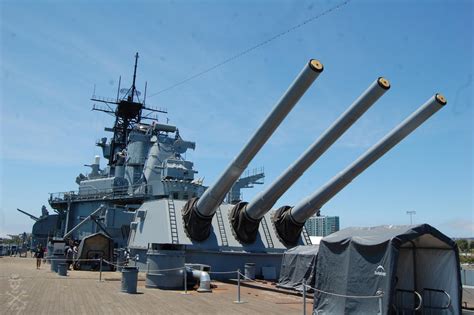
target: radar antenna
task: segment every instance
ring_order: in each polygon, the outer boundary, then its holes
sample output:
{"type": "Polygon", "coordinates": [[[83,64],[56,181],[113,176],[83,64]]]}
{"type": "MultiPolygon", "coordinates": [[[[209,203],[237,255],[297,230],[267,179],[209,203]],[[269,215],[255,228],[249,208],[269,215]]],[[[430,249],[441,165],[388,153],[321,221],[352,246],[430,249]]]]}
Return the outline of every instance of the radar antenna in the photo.
{"type": "Polygon", "coordinates": [[[127,140],[129,134],[132,129],[143,120],[157,121],[157,117],[149,117],[153,113],[167,113],[166,109],[155,108],[145,106],[146,90],[145,84],[145,97],[140,101],[140,93],[136,88],[136,79],[138,60],[139,56],[137,51],[135,55],[135,60],[132,85],[129,89],[120,89],[121,76],[119,80],[119,85],[116,99],[101,97],[93,95],[91,101],[98,102],[105,104],[105,106],[98,106],[94,103],[92,110],[104,112],[116,117],[113,128],[106,128],[107,131],[112,131],[114,134],[109,144],[100,141],[98,145],[102,147],[109,146],[108,150],[104,150],[104,157],[109,159],[108,165],[115,165],[117,157],[116,154],[126,148],[127,140]]]}

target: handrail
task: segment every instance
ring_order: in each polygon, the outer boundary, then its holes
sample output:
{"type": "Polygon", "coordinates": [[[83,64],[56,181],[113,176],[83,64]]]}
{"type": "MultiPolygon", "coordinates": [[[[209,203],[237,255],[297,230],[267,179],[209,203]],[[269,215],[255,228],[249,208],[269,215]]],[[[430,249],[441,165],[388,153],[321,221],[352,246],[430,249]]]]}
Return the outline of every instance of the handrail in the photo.
{"type": "MultiPolygon", "coordinates": [[[[452,303],[451,297],[446,291],[438,289],[424,288],[423,287],[422,293],[424,296],[424,292],[430,292],[430,296],[431,294],[431,292],[437,292],[446,295],[447,299],[447,305],[445,306],[437,306],[425,305],[422,307],[429,309],[448,309],[451,305],[451,301],[452,303]]],[[[431,301],[431,295],[429,300],[431,301]]]]}
{"type": "Polygon", "coordinates": [[[98,189],[92,186],[93,189],[88,189],[80,191],[70,191],[64,192],[50,193],[50,202],[59,202],[67,200],[79,200],[95,198],[100,197],[113,197],[118,196],[123,197],[125,196],[130,197],[150,195],[151,193],[152,185],[140,185],[124,186],[119,186],[108,188],[102,189],[98,189]],[[129,194],[129,189],[131,191],[129,194]]]}
{"type": "MultiPolygon", "coordinates": [[[[340,294],[332,292],[324,291],[308,285],[304,284],[305,287],[313,290],[320,293],[333,296],[345,298],[360,299],[372,299],[376,298],[381,299],[384,295],[383,291],[378,290],[375,295],[352,295],[340,294]]],[[[243,276],[246,278],[248,277],[243,276]]]]}
{"type": "MultiPolygon", "coordinates": [[[[412,310],[417,311],[421,309],[423,305],[423,299],[421,295],[415,290],[397,289],[396,288],[396,292],[408,293],[412,293],[418,298],[419,302],[417,306],[412,310]]],[[[406,308],[401,308],[409,310],[406,308]]],[[[402,305],[403,307],[403,304],[402,305]]]]}

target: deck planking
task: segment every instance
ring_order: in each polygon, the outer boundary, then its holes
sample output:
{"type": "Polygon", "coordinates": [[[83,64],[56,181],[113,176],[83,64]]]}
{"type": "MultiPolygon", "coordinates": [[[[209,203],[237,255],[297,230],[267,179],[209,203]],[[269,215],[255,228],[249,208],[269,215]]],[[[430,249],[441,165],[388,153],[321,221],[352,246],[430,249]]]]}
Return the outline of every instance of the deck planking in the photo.
{"type": "MultiPolygon", "coordinates": [[[[43,264],[40,270],[36,269],[35,260],[30,258],[8,257],[1,257],[0,262],[0,314],[133,314],[283,314],[303,314],[302,297],[245,287],[241,287],[241,299],[247,303],[241,304],[233,303],[237,296],[237,286],[229,283],[213,282],[217,286],[212,293],[199,293],[195,291],[191,291],[185,296],[182,291],[174,291],[145,288],[144,274],[140,273],[138,285],[138,294],[133,295],[120,292],[120,280],[121,274],[117,272],[103,272],[104,281],[99,282],[99,273],[88,271],[69,271],[68,277],[61,277],[51,272],[49,264],[43,264]],[[14,280],[15,274],[19,280],[14,280]]],[[[306,313],[311,314],[312,300],[308,300],[306,313]]]]}

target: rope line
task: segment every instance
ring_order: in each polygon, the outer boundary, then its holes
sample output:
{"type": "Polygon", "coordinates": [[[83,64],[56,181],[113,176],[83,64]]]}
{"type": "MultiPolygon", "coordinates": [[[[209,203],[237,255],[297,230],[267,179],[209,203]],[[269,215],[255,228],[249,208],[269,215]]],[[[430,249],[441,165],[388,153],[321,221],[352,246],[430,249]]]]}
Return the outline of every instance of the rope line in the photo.
{"type": "Polygon", "coordinates": [[[304,285],[305,287],[310,288],[317,292],[329,295],[333,295],[334,296],[348,298],[362,299],[381,298],[383,295],[383,291],[381,294],[373,296],[361,296],[347,295],[334,293],[325,291],[306,285],[304,285]]]}
{"type": "MultiPolygon", "coordinates": [[[[379,294],[372,296],[365,296],[347,295],[330,292],[318,289],[305,284],[304,285],[306,288],[311,289],[317,292],[324,294],[329,295],[346,298],[363,299],[367,299],[380,298],[384,296],[383,291],[379,294]]],[[[212,272],[208,271],[209,274],[229,274],[236,273],[240,275],[243,279],[248,281],[257,282],[257,281],[248,277],[244,274],[237,270],[233,271],[224,271],[212,272]]],[[[146,270],[147,273],[154,272],[165,272],[172,271],[185,270],[188,268],[185,266],[181,267],[165,269],[151,270],[146,270]]],[[[79,259],[78,261],[93,261],[97,262],[101,259],[79,259]]],[[[118,265],[110,262],[104,259],[103,261],[104,263],[118,267],[121,267],[118,265]]],[[[51,259],[49,260],[65,261],[65,259],[51,259]]]]}
{"type": "Polygon", "coordinates": [[[240,272],[238,272],[240,275],[241,276],[245,279],[253,282],[257,282],[257,281],[246,276],[240,272]]]}
{"type": "Polygon", "coordinates": [[[185,267],[182,267],[178,268],[173,268],[167,269],[151,270],[147,270],[147,273],[152,272],[159,272],[174,271],[181,270],[185,269],[185,267]]]}
{"type": "Polygon", "coordinates": [[[352,0],[347,0],[343,2],[322,12],[319,14],[307,19],[302,22],[283,31],[263,41],[243,50],[220,62],[200,72],[194,74],[163,89],[159,91],[148,96],[150,98],[163,93],[188,82],[194,79],[204,75],[208,73],[249,53],[279,38],[286,35],[291,32],[328,14],[348,4],[352,0]]]}
{"type": "Polygon", "coordinates": [[[207,273],[212,274],[229,274],[236,273],[239,271],[227,271],[215,272],[211,272],[207,271],[207,273]]]}
{"type": "Polygon", "coordinates": [[[126,267],[125,263],[121,264],[115,264],[104,259],[103,262],[108,263],[106,264],[112,265],[116,267],[126,267]]]}
{"type": "MultiPolygon", "coordinates": [[[[176,271],[181,270],[189,268],[185,266],[182,267],[172,268],[166,269],[146,270],[147,273],[152,272],[161,272],[172,271],[176,271]]],[[[206,271],[207,273],[212,274],[229,274],[236,273],[239,271],[228,271],[214,272],[206,271]]],[[[121,267],[120,266],[107,261],[108,260],[104,260],[102,261],[106,263],[117,267],[121,267]]]]}
{"type": "MultiPolygon", "coordinates": [[[[68,261],[68,259],[64,258],[39,258],[39,259],[43,259],[47,261],[68,261]]],[[[70,261],[76,262],[85,261],[89,261],[100,262],[100,259],[73,259],[70,261]]],[[[38,258],[28,258],[31,259],[36,259],[38,258]]],[[[105,260],[102,261],[105,262],[105,260]]]]}

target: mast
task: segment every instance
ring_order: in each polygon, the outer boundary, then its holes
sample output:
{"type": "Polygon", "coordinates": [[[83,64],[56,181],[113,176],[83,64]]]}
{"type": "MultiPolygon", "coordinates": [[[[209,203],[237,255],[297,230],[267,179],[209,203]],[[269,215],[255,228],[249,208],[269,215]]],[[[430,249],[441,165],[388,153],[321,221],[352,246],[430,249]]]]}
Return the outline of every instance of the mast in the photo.
{"type": "Polygon", "coordinates": [[[136,89],[135,82],[136,82],[136,78],[137,64],[139,56],[137,51],[135,58],[135,63],[134,67],[133,80],[131,89],[132,89],[131,93],[131,97],[130,101],[132,101],[133,102],[136,89]]]}
{"type": "Polygon", "coordinates": [[[138,96],[140,92],[136,88],[136,81],[139,55],[137,51],[135,58],[132,83],[130,89],[120,89],[121,77],[119,79],[119,86],[116,99],[94,96],[90,99],[93,101],[104,103],[106,107],[93,106],[93,110],[105,112],[114,116],[115,120],[113,128],[107,128],[106,130],[114,132],[109,143],[99,142],[98,146],[102,147],[104,152],[104,156],[108,161],[108,166],[115,166],[117,161],[117,154],[126,148],[128,136],[132,129],[144,119],[157,120],[149,117],[152,112],[167,113],[167,111],[162,109],[146,107],[138,96]],[[142,115],[143,109],[149,112],[143,117],[142,115]],[[125,93],[124,97],[120,97],[120,93],[125,93]],[[134,96],[137,96],[136,101],[134,96]],[[116,106],[114,109],[112,106],[116,106]]]}

